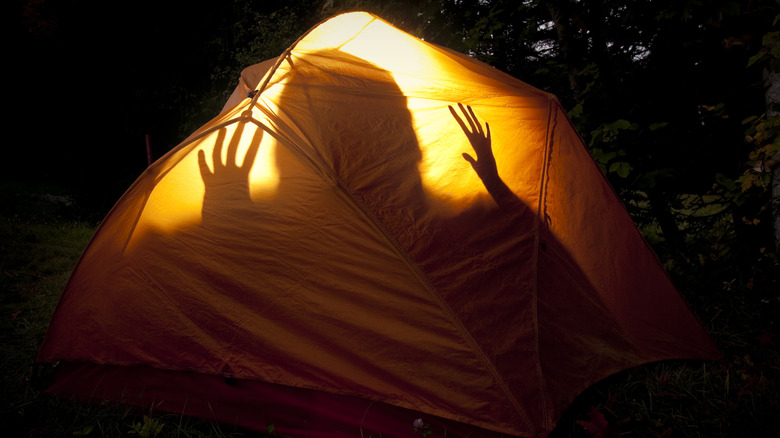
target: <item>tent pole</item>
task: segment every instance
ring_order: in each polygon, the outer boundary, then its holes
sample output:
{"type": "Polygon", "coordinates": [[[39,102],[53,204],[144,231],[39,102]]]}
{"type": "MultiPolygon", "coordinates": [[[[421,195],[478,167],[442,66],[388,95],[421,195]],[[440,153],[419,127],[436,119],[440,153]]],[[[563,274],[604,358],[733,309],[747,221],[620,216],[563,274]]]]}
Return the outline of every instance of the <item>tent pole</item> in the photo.
{"type": "Polygon", "coordinates": [[[150,135],[149,134],[145,134],[146,153],[147,157],[147,167],[151,165],[153,161],[152,158],[152,152],[150,135]]]}

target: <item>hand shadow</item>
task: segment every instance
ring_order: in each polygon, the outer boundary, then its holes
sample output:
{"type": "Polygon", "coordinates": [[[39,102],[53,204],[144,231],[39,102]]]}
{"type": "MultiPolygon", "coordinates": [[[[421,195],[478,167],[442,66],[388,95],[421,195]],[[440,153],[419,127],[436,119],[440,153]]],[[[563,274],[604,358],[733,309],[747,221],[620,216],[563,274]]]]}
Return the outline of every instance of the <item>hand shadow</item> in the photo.
{"type": "Polygon", "coordinates": [[[463,153],[463,158],[471,164],[474,170],[480,178],[491,196],[499,207],[505,211],[518,212],[525,208],[524,204],[509,188],[500,177],[492,148],[492,139],[489,125],[486,121],[484,130],[471,107],[458,103],[458,107],[463,114],[463,119],[459,116],[457,111],[452,106],[448,107],[451,113],[471,144],[476,155],[476,159],[467,153],[463,153]]]}
{"type": "Polygon", "coordinates": [[[253,202],[250,195],[250,173],[256,157],[263,134],[263,129],[257,128],[240,166],[236,162],[237,154],[243,131],[247,123],[241,120],[227,147],[226,160],[222,162],[222,151],[225,143],[226,131],[225,127],[219,130],[212,154],[213,170],[209,167],[204,150],[198,151],[198,160],[201,176],[205,186],[205,191],[202,209],[203,225],[209,225],[215,223],[219,220],[224,220],[224,213],[229,211],[236,206],[251,206],[253,202]]]}

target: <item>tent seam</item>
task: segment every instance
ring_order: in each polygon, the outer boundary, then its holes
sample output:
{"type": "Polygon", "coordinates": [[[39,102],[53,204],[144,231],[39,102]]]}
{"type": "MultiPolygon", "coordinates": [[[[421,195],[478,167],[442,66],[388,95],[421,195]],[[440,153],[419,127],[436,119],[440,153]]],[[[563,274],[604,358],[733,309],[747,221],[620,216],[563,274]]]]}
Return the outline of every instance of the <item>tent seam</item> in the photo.
{"type": "Polygon", "coordinates": [[[536,221],[535,237],[536,241],[534,252],[534,271],[536,275],[534,280],[533,317],[535,336],[535,343],[537,374],[539,379],[540,399],[544,424],[549,424],[549,416],[547,405],[547,399],[545,379],[540,356],[539,317],[538,312],[539,290],[539,262],[540,250],[545,243],[541,238],[541,228],[548,225],[547,204],[547,199],[549,180],[549,170],[552,159],[554,136],[554,128],[557,123],[557,114],[554,110],[554,97],[548,94],[548,103],[547,126],[540,179],[539,196],[536,221]]]}
{"type": "MultiPolygon", "coordinates": [[[[254,95],[250,106],[255,106],[259,97],[266,88],[271,79],[275,74],[277,70],[283,61],[286,60],[292,65],[292,61],[289,59],[293,51],[302,40],[321,25],[330,20],[330,19],[321,22],[312,27],[295,41],[279,56],[277,61],[269,70],[266,75],[265,79],[260,87],[256,87],[257,92],[254,95]]],[[[357,37],[365,28],[378,19],[376,16],[372,16],[372,19],[366,23],[360,31],[355,34],[348,42],[357,37]]],[[[345,43],[340,46],[343,46],[345,43]]]]}

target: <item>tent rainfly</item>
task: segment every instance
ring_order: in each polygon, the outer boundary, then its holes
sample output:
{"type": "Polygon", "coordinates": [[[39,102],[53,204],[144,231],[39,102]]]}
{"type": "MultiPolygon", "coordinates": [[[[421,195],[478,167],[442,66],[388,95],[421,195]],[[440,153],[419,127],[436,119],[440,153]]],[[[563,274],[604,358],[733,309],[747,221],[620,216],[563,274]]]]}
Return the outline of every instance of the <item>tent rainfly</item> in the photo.
{"type": "Polygon", "coordinates": [[[55,312],[36,361],[57,364],[46,390],[63,397],[110,400],[264,430],[269,423],[282,435],[304,437],[413,436],[421,422],[435,434],[450,436],[546,436],[577,395],[595,382],[624,369],[667,359],[706,359],[720,357],[712,341],[682,299],[575,132],[556,98],[471,58],[411,37],[371,14],[357,12],[337,16],[313,28],[276,59],[251,67],[224,111],[147,169],[119,200],[84,251],[55,312]]]}

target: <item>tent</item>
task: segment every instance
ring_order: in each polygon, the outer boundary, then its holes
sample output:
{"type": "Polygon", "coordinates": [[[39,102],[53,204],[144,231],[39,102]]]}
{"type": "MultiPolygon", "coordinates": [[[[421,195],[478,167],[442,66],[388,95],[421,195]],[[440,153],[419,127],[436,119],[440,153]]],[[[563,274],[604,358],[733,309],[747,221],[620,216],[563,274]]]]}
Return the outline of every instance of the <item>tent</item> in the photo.
{"type": "Polygon", "coordinates": [[[575,132],[556,98],[471,58],[414,38],[367,12],[335,16],[312,29],[276,59],[259,66],[253,93],[242,96],[240,84],[236,102],[151,166],[128,189],[102,223],[76,267],[53,317],[36,361],[57,364],[48,391],[60,396],[91,400],[105,399],[264,430],[270,423],[282,436],[415,436],[414,424],[448,436],[546,436],[575,397],[590,385],[618,371],[650,362],[677,358],[706,359],[720,356],[712,341],[685,304],[575,132]]]}

